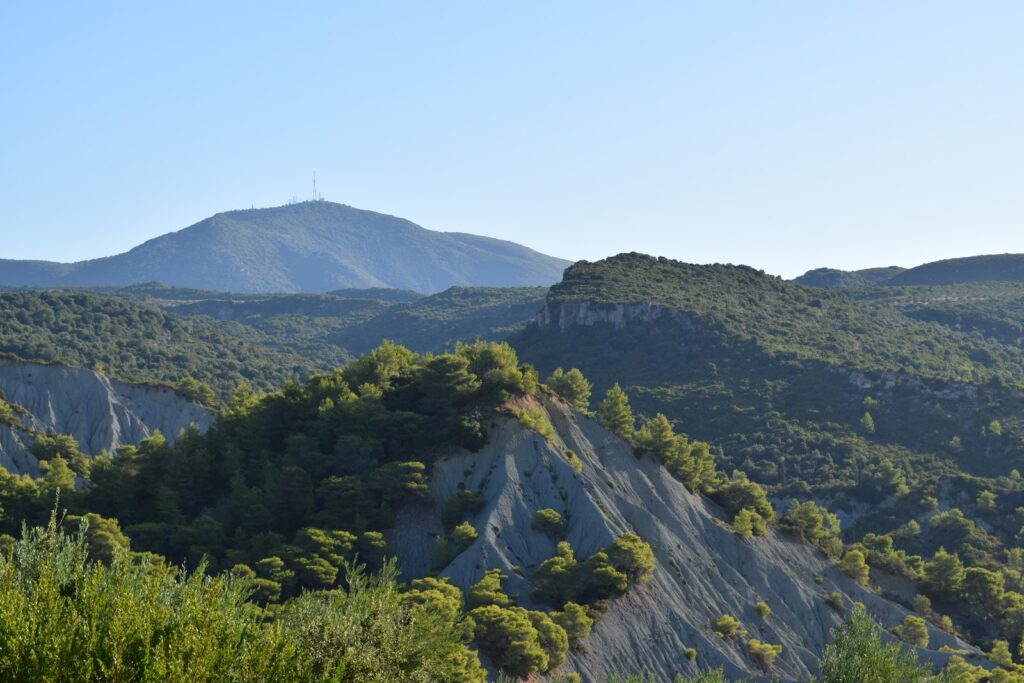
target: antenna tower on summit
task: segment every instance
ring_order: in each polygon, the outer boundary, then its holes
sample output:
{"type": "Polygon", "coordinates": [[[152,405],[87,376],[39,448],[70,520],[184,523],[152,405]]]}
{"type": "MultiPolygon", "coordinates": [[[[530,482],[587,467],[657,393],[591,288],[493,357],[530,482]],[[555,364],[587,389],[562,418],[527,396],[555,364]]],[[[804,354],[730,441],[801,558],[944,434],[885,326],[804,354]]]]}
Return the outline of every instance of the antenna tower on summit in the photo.
{"type": "Polygon", "coordinates": [[[313,197],[314,201],[320,200],[319,199],[319,197],[317,193],[316,182],[316,174],[314,170],[313,179],[313,197]]]}

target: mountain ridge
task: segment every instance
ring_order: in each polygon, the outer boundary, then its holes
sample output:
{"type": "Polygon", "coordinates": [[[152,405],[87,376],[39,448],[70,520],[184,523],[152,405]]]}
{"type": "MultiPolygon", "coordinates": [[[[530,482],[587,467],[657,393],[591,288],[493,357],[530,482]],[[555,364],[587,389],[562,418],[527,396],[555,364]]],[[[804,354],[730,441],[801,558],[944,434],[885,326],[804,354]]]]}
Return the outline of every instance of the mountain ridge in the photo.
{"type": "Polygon", "coordinates": [[[464,233],[431,231],[405,219],[325,201],[313,201],[277,207],[220,212],[183,229],[153,238],[121,254],[73,263],[37,261],[0,260],[0,286],[123,286],[155,281],[177,287],[240,292],[323,292],[346,288],[382,287],[432,293],[457,285],[502,286],[548,285],[558,280],[568,261],[545,255],[513,242],[464,233]]]}

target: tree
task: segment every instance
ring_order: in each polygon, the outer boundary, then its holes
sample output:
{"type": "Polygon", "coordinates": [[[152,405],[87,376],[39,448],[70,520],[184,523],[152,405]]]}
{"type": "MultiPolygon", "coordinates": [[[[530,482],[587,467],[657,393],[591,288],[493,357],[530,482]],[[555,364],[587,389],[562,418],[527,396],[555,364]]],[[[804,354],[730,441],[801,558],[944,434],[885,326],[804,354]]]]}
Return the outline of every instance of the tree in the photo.
{"type": "Polygon", "coordinates": [[[556,605],[561,604],[576,597],[579,566],[569,543],[563,541],[558,543],[555,555],[541,563],[532,576],[532,593],[536,599],[547,604],[556,605]]]}
{"type": "Polygon", "coordinates": [[[589,401],[593,387],[578,368],[573,368],[566,372],[559,367],[548,377],[545,383],[549,388],[566,401],[577,411],[586,413],[589,408],[589,401]]]}
{"type": "Polygon", "coordinates": [[[821,678],[819,683],[864,683],[868,681],[883,683],[924,683],[931,680],[931,666],[919,662],[917,654],[894,644],[883,644],[881,636],[881,630],[863,609],[856,609],[850,619],[833,631],[833,640],[825,649],[820,664],[821,678]]]}
{"type": "Polygon", "coordinates": [[[971,606],[983,616],[992,616],[1002,611],[1002,603],[1005,591],[1005,582],[1003,574],[991,571],[978,567],[972,567],[965,570],[962,590],[964,595],[970,596],[971,606]]]}
{"type": "Polygon", "coordinates": [[[976,504],[979,512],[984,513],[993,513],[996,509],[997,498],[994,492],[987,490],[983,490],[977,495],[976,504]]]}
{"type": "Polygon", "coordinates": [[[509,577],[496,568],[486,572],[479,582],[473,585],[470,589],[466,602],[469,609],[473,609],[480,606],[493,605],[500,607],[507,607],[513,604],[512,599],[504,592],[503,583],[509,577]]]}
{"type": "Polygon", "coordinates": [[[529,611],[530,620],[538,634],[538,642],[548,657],[548,664],[544,670],[554,669],[561,665],[565,660],[568,647],[568,637],[566,631],[551,618],[547,613],[540,611],[529,611]]]}
{"type": "Polygon", "coordinates": [[[590,634],[594,621],[588,613],[586,608],[574,602],[567,602],[561,611],[552,613],[551,618],[564,629],[570,641],[581,641],[586,639],[590,634]]]}
{"type": "Polygon", "coordinates": [[[1014,664],[1008,642],[1004,640],[996,640],[993,644],[992,649],[988,656],[989,661],[1005,669],[1014,670],[1014,664]]]}
{"type": "Polygon", "coordinates": [[[798,533],[803,539],[817,546],[828,556],[836,558],[842,550],[840,521],[836,515],[819,506],[813,501],[808,501],[801,503],[793,499],[786,513],[780,521],[780,526],[787,531],[798,533]]]}
{"type": "Polygon", "coordinates": [[[649,581],[655,567],[655,559],[650,546],[637,535],[630,533],[622,533],[605,550],[611,564],[620,572],[626,575],[630,581],[643,583],[649,581]]]}
{"type": "Polygon", "coordinates": [[[635,423],[635,419],[629,404],[628,397],[617,382],[607,393],[605,399],[598,405],[598,418],[602,425],[628,442],[632,442],[635,423]]]}
{"type": "Polygon", "coordinates": [[[637,449],[651,453],[666,463],[672,463],[682,455],[686,447],[686,440],[675,433],[672,424],[664,414],[658,413],[652,418],[646,419],[639,430],[634,434],[634,443],[637,449]]]}
{"type": "Polygon", "coordinates": [[[742,508],[736,515],[733,521],[733,526],[737,534],[741,536],[744,540],[748,540],[753,536],[762,536],[767,534],[768,526],[764,519],[756,512],[749,508],[742,508]]]}
{"type": "Polygon", "coordinates": [[[867,585],[869,579],[870,569],[866,563],[864,554],[862,551],[854,549],[849,551],[844,555],[839,564],[841,570],[862,585],[867,585]]]}
{"type": "Polygon", "coordinates": [[[946,599],[954,599],[961,593],[966,573],[963,565],[957,554],[947,552],[944,548],[940,548],[925,566],[925,588],[933,594],[946,599]]]}
{"type": "Polygon", "coordinates": [[[920,647],[927,647],[929,640],[929,635],[926,623],[922,618],[911,615],[907,615],[899,626],[893,629],[894,634],[906,643],[920,647]]]}
{"type": "Polygon", "coordinates": [[[866,411],[860,421],[860,425],[863,431],[867,434],[874,434],[876,429],[874,420],[870,412],[866,411]]]}
{"type": "Polygon", "coordinates": [[[502,670],[520,678],[526,678],[532,673],[545,671],[549,668],[550,658],[540,640],[541,636],[530,617],[530,613],[525,609],[517,607],[506,608],[495,604],[488,604],[476,608],[469,612],[475,626],[474,632],[475,638],[480,647],[494,662],[502,670]]]}

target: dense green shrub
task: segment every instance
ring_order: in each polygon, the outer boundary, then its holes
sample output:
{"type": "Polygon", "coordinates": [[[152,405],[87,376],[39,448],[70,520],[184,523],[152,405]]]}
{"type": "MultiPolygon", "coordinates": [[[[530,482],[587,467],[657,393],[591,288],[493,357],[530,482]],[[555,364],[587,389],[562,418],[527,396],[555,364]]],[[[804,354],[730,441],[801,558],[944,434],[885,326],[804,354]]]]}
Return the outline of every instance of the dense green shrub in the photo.
{"type": "Polygon", "coordinates": [[[751,655],[761,666],[765,670],[770,669],[774,664],[776,658],[782,653],[783,649],[782,645],[765,643],[756,639],[752,639],[747,644],[748,650],[751,655]]]}
{"type": "Polygon", "coordinates": [[[543,508],[536,511],[531,525],[534,529],[538,530],[546,534],[553,539],[557,540],[562,538],[566,531],[566,522],[563,516],[555,510],[550,508],[543,508]]]}
{"type": "Polygon", "coordinates": [[[922,618],[911,615],[907,615],[903,620],[901,624],[893,629],[893,633],[904,642],[920,647],[927,647],[929,640],[929,636],[926,624],[922,618]]]}
{"type": "Polygon", "coordinates": [[[914,683],[925,683],[932,679],[930,666],[919,662],[916,654],[895,644],[882,643],[881,630],[862,608],[854,611],[849,620],[833,631],[833,641],[825,648],[820,665],[822,683],[862,683],[866,681],[914,683]]]}
{"type": "Polygon", "coordinates": [[[632,441],[635,424],[635,419],[627,396],[617,382],[608,391],[605,398],[598,406],[597,415],[602,425],[628,442],[632,441]]]}
{"type": "Polygon", "coordinates": [[[731,637],[740,632],[740,625],[739,621],[730,615],[726,614],[718,618],[713,625],[714,631],[719,635],[723,637],[731,637]]]}

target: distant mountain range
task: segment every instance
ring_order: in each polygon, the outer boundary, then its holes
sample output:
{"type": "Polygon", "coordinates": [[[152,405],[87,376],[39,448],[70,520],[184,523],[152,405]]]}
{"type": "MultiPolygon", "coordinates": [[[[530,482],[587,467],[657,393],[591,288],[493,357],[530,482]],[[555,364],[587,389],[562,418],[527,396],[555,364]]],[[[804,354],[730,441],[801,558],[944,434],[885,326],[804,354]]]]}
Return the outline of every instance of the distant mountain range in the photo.
{"type": "Polygon", "coordinates": [[[937,261],[906,269],[894,266],[851,271],[846,271],[830,268],[820,268],[812,270],[796,278],[795,282],[808,286],[823,288],[851,288],[877,286],[940,285],[976,282],[1024,282],[1024,254],[1002,254],[957,258],[937,261]]]}
{"type": "Polygon", "coordinates": [[[174,286],[237,292],[324,292],[337,289],[382,287],[433,293],[458,285],[487,286],[547,286],[559,281],[568,261],[542,254],[515,243],[469,234],[431,231],[400,218],[326,201],[313,201],[279,207],[219,213],[185,229],[152,239],[120,255],[68,264],[43,261],[0,260],[0,286],[122,286],[155,281],[174,286]]]}

